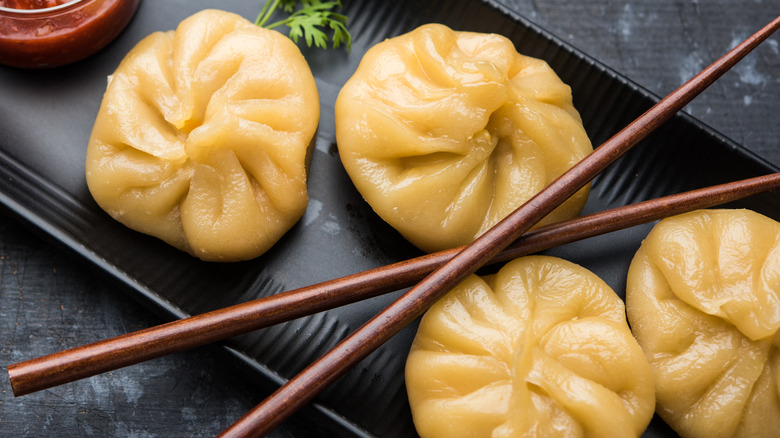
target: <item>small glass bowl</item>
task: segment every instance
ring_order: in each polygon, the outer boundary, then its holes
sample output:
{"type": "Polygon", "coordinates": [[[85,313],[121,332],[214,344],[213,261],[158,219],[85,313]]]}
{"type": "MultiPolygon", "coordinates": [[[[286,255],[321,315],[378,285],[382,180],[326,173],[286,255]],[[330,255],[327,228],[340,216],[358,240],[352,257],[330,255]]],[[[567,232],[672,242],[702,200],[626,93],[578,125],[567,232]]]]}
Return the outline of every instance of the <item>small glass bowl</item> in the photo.
{"type": "Polygon", "coordinates": [[[0,64],[24,68],[49,68],[72,63],[90,56],[111,42],[127,25],[138,7],[140,0],[71,0],[58,5],[36,9],[24,9],[23,6],[11,7],[2,5],[19,4],[31,7],[37,2],[31,0],[0,0],[0,64]]]}

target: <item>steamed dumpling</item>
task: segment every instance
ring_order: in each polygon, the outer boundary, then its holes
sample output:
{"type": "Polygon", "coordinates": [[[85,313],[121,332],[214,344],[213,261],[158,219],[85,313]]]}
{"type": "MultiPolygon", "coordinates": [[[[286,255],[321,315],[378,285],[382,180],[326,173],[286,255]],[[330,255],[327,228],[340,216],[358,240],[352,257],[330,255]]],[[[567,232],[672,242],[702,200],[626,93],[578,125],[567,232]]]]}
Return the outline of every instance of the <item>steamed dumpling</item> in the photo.
{"type": "Polygon", "coordinates": [[[666,219],[657,224],[640,247],[630,266],[627,287],[627,311],[632,328],[654,371],[659,415],[683,437],[775,437],[780,432],[780,356],[778,352],[780,317],[780,223],[749,210],[703,210],[666,219]]]}
{"type": "MultiPolygon", "coordinates": [[[[592,147],[572,102],[571,91],[543,61],[518,54],[510,40],[498,35],[453,31],[443,25],[431,24],[378,44],[366,53],[357,70],[340,92],[335,107],[337,145],[341,159],[355,186],[377,214],[415,245],[426,251],[435,251],[470,243],[592,151],[592,147]]],[[[541,223],[565,220],[580,214],[589,190],[585,187],[541,223]]]]}
{"type": "Polygon", "coordinates": [[[578,265],[549,256],[533,256],[517,259],[507,264],[495,275],[482,278],[472,275],[432,307],[423,317],[406,363],[406,383],[415,426],[422,438],[494,437],[620,437],[639,436],[649,424],[654,408],[652,373],[647,361],[627,326],[623,301],[598,277],[578,265]]]}
{"type": "Polygon", "coordinates": [[[96,202],[114,218],[133,229],[157,237],[204,260],[225,261],[249,259],[264,253],[301,217],[307,205],[307,153],[319,120],[319,99],[313,76],[299,49],[280,33],[258,27],[238,15],[208,9],[183,20],[175,31],[157,32],[142,40],[125,58],[111,77],[89,141],[86,160],[86,181],[96,202]]]}

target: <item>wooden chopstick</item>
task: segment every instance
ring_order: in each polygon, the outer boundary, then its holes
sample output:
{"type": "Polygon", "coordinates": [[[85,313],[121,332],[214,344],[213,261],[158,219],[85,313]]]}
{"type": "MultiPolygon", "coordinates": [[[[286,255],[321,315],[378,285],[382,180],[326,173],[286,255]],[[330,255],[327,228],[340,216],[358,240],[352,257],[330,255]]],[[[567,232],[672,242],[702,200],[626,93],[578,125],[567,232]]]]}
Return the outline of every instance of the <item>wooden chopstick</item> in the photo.
{"type": "Polygon", "coordinates": [[[743,42],[663,99],[539,193],[415,286],[288,382],[222,433],[220,437],[252,437],[265,435],[313,398],[317,394],[422,313],[437,300],[466,277],[481,267],[517,238],[592,179],[618,158],[660,125],[664,123],[780,26],[780,16],[743,42]]]}
{"type": "MultiPolygon", "coordinates": [[[[427,255],[310,286],[255,300],[45,356],[10,365],[8,371],[13,392],[19,396],[177,352],[222,340],[251,331],[411,286],[454,257],[463,247],[427,255]]],[[[526,233],[488,263],[498,263],[568,243],[638,225],[681,213],[722,204],[762,192],[780,188],[780,172],[767,175],[719,185],[655,199],[584,216],[544,227],[526,233]]]]}

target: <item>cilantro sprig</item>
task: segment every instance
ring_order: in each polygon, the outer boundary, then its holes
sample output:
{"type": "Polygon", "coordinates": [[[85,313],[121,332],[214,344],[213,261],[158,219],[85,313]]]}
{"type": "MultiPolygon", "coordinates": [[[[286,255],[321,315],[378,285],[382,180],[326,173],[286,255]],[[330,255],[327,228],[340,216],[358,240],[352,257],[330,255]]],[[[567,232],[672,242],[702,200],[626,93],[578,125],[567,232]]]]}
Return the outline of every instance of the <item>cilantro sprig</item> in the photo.
{"type": "Polygon", "coordinates": [[[352,38],[346,26],[347,16],[334,11],[341,8],[341,1],[304,0],[300,1],[292,0],[268,0],[259,14],[255,22],[256,25],[270,29],[284,25],[290,27],[289,36],[297,45],[299,38],[303,37],[309,47],[313,45],[327,50],[329,38],[326,30],[332,32],[332,46],[337,48],[344,44],[348,50],[351,49],[352,38]],[[280,9],[289,15],[287,17],[269,24],[266,24],[277,9],[280,9]]]}

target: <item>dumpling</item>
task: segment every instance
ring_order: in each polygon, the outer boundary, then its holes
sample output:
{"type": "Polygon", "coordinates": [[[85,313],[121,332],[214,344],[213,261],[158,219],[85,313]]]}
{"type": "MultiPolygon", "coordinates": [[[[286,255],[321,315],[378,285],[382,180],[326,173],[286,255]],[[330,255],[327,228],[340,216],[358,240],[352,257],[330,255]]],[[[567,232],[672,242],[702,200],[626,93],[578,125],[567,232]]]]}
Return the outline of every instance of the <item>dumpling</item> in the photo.
{"type": "MultiPolygon", "coordinates": [[[[571,88],[563,83],[544,61],[518,54],[510,40],[498,35],[454,31],[443,25],[429,23],[409,33],[378,43],[364,55],[356,71],[339,93],[335,109],[336,137],[341,160],[355,186],[377,214],[417,247],[430,252],[470,243],[591,152],[592,147],[572,102],[571,88]]],[[[546,223],[568,219],[580,213],[589,192],[587,186],[542,221],[546,223]]]]}
{"type": "Polygon", "coordinates": [[[547,256],[531,256],[510,261],[494,275],[482,278],[472,275],[437,303],[423,316],[406,364],[406,385],[415,425],[422,438],[551,436],[584,437],[619,437],[640,436],[652,417],[655,403],[651,369],[627,325],[623,301],[599,278],[586,269],[567,261],[547,256]]]}
{"type": "Polygon", "coordinates": [[[307,205],[307,155],[320,118],[319,96],[311,70],[296,45],[279,33],[256,26],[236,14],[208,9],[183,20],[175,31],[152,33],[131,50],[111,76],[87,147],[86,176],[89,190],[100,207],[128,227],[156,237],[205,261],[233,261],[254,258],[272,246],[302,215],[307,205]]]}
{"type": "Polygon", "coordinates": [[[780,223],[748,210],[702,210],[665,219],[656,225],[641,246],[631,263],[627,283],[627,310],[630,324],[653,369],[657,396],[657,413],[683,437],[776,437],[780,430],[780,357],[778,350],[780,313],[780,223]]]}

